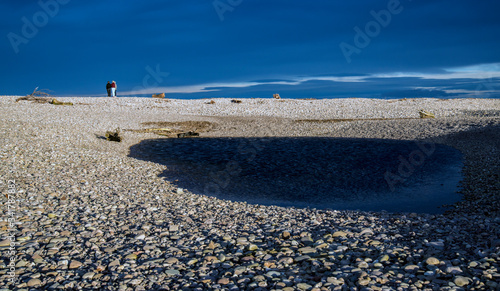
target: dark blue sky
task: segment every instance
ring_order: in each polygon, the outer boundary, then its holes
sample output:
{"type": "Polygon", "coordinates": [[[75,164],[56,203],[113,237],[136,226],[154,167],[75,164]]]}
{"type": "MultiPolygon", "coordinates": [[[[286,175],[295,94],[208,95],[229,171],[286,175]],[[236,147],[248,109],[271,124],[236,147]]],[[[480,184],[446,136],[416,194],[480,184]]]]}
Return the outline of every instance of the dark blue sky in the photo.
{"type": "Polygon", "coordinates": [[[0,51],[2,62],[0,73],[0,95],[25,95],[37,87],[51,90],[55,96],[104,96],[106,81],[116,80],[119,95],[138,95],[165,92],[169,98],[250,97],[272,97],[273,92],[292,98],[373,97],[399,98],[404,97],[477,97],[500,98],[500,2],[492,0],[475,1],[451,0],[409,0],[315,1],[279,0],[275,1],[247,0],[140,1],[52,0],[27,1],[5,0],[0,3],[0,51]]]}

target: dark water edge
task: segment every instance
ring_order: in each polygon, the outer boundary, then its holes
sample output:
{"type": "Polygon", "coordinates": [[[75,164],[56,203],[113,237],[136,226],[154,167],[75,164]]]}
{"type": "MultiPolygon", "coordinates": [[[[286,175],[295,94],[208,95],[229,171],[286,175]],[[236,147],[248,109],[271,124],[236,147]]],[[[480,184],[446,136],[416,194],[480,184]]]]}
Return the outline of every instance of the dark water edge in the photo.
{"type": "Polygon", "coordinates": [[[325,209],[402,212],[441,213],[445,210],[441,206],[459,201],[458,184],[461,179],[462,155],[458,150],[444,145],[409,141],[312,137],[292,138],[220,138],[164,139],[147,140],[131,147],[129,156],[162,164],[169,168],[160,175],[177,186],[194,193],[210,195],[223,199],[266,205],[305,207],[325,209]]]}

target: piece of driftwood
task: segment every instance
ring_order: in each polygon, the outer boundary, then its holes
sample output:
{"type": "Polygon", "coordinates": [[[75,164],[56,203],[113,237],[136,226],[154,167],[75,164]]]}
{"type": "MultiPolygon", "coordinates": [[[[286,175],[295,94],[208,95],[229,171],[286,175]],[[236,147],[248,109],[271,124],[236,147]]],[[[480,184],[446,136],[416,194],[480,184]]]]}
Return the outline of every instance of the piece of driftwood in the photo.
{"type": "Polygon", "coordinates": [[[43,104],[46,103],[50,103],[52,100],[52,98],[44,97],[37,97],[29,95],[28,96],[20,97],[16,99],[16,102],[23,101],[31,101],[35,103],[39,103],[43,104]]]}
{"type": "Polygon", "coordinates": [[[157,94],[152,94],[152,97],[155,98],[165,98],[165,93],[161,93],[157,94]]]}
{"type": "Polygon", "coordinates": [[[40,103],[44,104],[45,103],[49,103],[55,105],[73,105],[73,103],[69,102],[63,102],[59,101],[51,96],[49,93],[41,91],[38,90],[37,86],[32,93],[23,97],[18,98],[17,97],[16,102],[23,101],[31,101],[36,103],[40,103]]]}
{"type": "Polygon", "coordinates": [[[187,132],[179,133],[177,135],[178,138],[185,138],[199,136],[199,133],[191,131],[187,132]]]}
{"type": "Polygon", "coordinates": [[[71,102],[63,102],[59,101],[54,98],[48,103],[55,105],[68,105],[72,106],[74,104],[71,102]]]}
{"type": "Polygon", "coordinates": [[[121,142],[122,141],[122,137],[120,135],[120,130],[118,127],[114,132],[111,131],[107,131],[105,135],[106,139],[109,141],[121,142]]]}
{"type": "Polygon", "coordinates": [[[40,91],[37,89],[40,87],[36,87],[31,94],[16,99],[16,102],[23,101],[31,101],[37,103],[49,103],[52,99],[47,97],[50,97],[50,94],[46,92],[40,91]]]}
{"type": "Polygon", "coordinates": [[[435,118],[435,115],[431,113],[427,112],[423,110],[420,110],[419,112],[420,118],[435,118]]]}
{"type": "Polygon", "coordinates": [[[241,100],[233,99],[230,101],[233,103],[242,103],[242,101],[241,100]]]}
{"type": "Polygon", "coordinates": [[[145,129],[143,130],[149,132],[162,131],[166,131],[170,132],[173,130],[170,128],[147,128],[149,129],[145,129]]]}

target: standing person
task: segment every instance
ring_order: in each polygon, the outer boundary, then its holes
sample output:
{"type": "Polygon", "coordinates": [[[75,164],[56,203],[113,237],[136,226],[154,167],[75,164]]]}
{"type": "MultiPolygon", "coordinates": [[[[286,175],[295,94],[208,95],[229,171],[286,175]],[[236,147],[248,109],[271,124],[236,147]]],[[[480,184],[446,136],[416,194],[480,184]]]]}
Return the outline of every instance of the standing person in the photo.
{"type": "Polygon", "coordinates": [[[110,81],[108,81],[106,87],[107,93],[109,98],[110,96],[111,98],[111,85],[110,81]]]}
{"type": "Polygon", "coordinates": [[[111,86],[111,96],[116,97],[116,87],[117,89],[116,82],[114,81],[112,81],[111,86]]]}

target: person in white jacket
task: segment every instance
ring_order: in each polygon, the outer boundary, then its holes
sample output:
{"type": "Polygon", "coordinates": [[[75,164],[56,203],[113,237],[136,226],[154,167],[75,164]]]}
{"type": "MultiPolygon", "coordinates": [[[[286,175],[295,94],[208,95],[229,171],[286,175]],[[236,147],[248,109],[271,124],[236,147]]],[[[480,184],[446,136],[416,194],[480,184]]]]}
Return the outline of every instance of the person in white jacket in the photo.
{"type": "Polygon", "coordinates": [[[116,92],[117,86],[115,81],[112,81],[111,88],[111,95],[112,97],[116,97],[116,92]]]}

